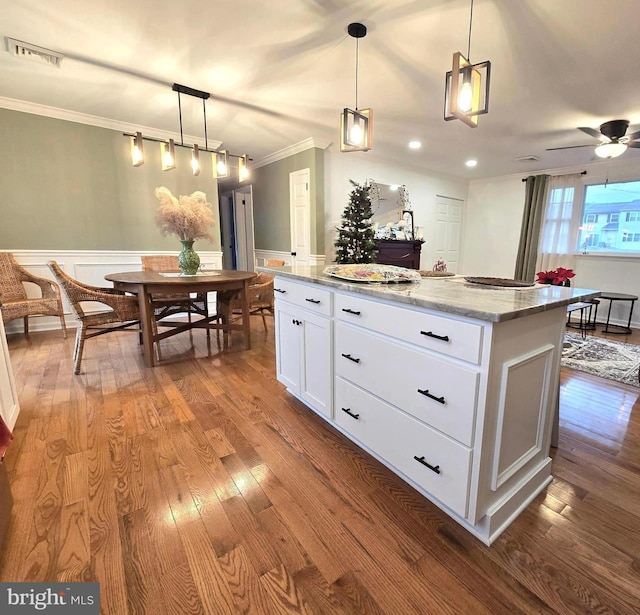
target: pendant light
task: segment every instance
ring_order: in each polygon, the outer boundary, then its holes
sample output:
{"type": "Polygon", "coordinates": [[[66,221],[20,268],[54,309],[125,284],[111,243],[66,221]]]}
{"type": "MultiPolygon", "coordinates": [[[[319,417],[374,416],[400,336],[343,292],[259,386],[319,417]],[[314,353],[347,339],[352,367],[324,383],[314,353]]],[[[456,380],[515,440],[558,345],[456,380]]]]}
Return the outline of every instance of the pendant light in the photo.
{"type": "Polygon", "coordinates": [[[248,155],[244,154],[244,155],[240,156],[238,160],[238,180],[241,182],[245,181],[249,178],[248,161],[248,155]]]}
{"type": "Polygon", "coordinates": [[[488,113],[489,93],[491,62],[487,61],[473,65],[470,60],[470,53],[473,10],[473,0],[471,2],[467,56],[463,56],[460,51],[453,54],[452,70],[446,73],[444,120],[459,119],[472,128],[477,126],[479,115],[488,113]]]}
{"type": "Polygon", "coordinates": [[[346,107],[341,114],[340,137],[340,152],[369,151],[373,145],[373,109],[358,109],[358,79],[359,39],[365,37],[367,33],[367,27],[360,23],[352,23],[347,26],[347,31],[350,36],[356,39],[355,87],[355,110],[346,107]]]}
{"type": "Polygon", "coordinates": [[[141,132],[136,132],[135,135],[131,136],[131,157],[133,167],[138,167],[144,164],[144,157],[143,138],[141,132]]]}
{"type": "Polygon", "coordinates": [[[212,163],[213,177],[214,179],[221,178],[225,178],[229,176],[228,154],[226,150],[221,150],[217,152],[213,152],[212,157],[212,163]]]}
{"type": "Polygon", "coordinates": [[[176,166],[175,161],[175,144],[173,139],[169,139],[168,143],[163,141],[161,144],[161,160],[162,170],[165,171],[175,169],[176,166]]]}

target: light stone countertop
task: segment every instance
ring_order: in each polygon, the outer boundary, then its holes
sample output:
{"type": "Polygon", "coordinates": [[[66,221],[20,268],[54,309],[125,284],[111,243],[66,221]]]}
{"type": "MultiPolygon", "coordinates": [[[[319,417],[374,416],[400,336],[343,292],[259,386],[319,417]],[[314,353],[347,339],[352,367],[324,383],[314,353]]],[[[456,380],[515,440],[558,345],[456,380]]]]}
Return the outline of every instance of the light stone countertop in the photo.
{"type": "Polygon", "coordinates": [[[377,283],[349,282],[322,274],[324,266],[314,266],[298,265],[294,267],[258,267],[257,270],[310,283],[329,287],[333,289],[359,293],[367,296],[491,322],[499,322],[527,316],[535,313],[559,308],[580,301],[585,301],[600,296],[600,290],[541,285],[522,288],[506,288],[467,283],[461,275],[443,278],[424,278],[418,283],[377,283]]]}

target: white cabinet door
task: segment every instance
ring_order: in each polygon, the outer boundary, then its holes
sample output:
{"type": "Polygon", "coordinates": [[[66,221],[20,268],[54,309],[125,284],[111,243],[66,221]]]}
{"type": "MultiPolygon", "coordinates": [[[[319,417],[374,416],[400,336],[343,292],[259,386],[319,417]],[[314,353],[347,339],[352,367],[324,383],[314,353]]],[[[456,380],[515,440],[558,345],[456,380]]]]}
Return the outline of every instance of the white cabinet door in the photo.
{"type": "Polygon", "coordinates": [[[300,395],[303,400],[320,412],[330,417],[332,416],[332,382],[333,378],[331,364],[331,322],[328,318],[307,312],[304,316],[302,331],[302,358],[300,390],[300,395]]]}
{"type": "Polygon", "coordinates": [[[302,326],[302,322],[298,314],[299,309],[282,302],[277,302],[275,311],[276,329],[276,359],[277,379],[296,395],[300,396],[301,335],[300,330],[302,326]]]}
{"type": "Polygon", "coordinates": [[[331,320],[282,301],[276,301],[276,359],[277,379],[285,385],[287,389],[317,411],[332,417],[332,345],[331,320]]]}
{"type": "Polygon", "coordinates": [[[0,415],[9,429],[13,431],[14,426],[20,411],[15,383],[10,361],[10,357],[6,340],[4,326],[0,317],[0,415]]]}

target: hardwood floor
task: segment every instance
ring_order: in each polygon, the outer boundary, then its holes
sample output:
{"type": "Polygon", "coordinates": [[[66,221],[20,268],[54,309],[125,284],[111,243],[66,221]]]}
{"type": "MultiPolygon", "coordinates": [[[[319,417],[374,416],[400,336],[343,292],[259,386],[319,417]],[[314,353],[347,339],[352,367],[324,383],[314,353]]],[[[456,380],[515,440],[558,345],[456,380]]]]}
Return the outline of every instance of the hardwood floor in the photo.
{"type": "MultiPolygon", "coordinates": [[[[213,338],[209,351],[203,330],[163,341],[163,365],[145,369],[135,333],[124,332],[96,338],[87,343],[80,376],[72,376],[73,335],[65,341],[59,332],[10,336],[9,343],[22,409],[6,459],[15,502],[11,529],[0,560],[0,581],[99,581],[103,614],[265,613],[376,614],[639,613],[640,589],[640,390],[562,369],[560,445],[553,455],[553,482],[490,548],[483,545],[436,507],[288,394],[275,378],[273,320],[266,335],[259,319],[252,319],[252,350],[244,351],[239,337],[228,353],[220,353],[213,338]]],[[[613,338],[639,344],[640,331],[613,338]]]]}

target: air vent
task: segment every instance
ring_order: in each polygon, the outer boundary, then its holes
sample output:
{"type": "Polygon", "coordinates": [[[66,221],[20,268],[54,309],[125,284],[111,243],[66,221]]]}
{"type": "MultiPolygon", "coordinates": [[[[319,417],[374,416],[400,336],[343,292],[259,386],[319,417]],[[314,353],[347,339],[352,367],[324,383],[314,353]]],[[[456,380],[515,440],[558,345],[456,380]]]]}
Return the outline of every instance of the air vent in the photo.
{"type": "Polygon", "coordinates": [[[11,55],[21,58],[34,60],[54,67],[60,68],[64,55],[58,52],[47,49],[28,43],[6,37],[7,49],[11,55]]]}
{"type": "Polygon", "coordinates": [[[516,157],[515,160],[519,162],[530,162],[537,161],[541,160],[537,156],[533,155],[525,155],[527,156],[516,157]]]}

